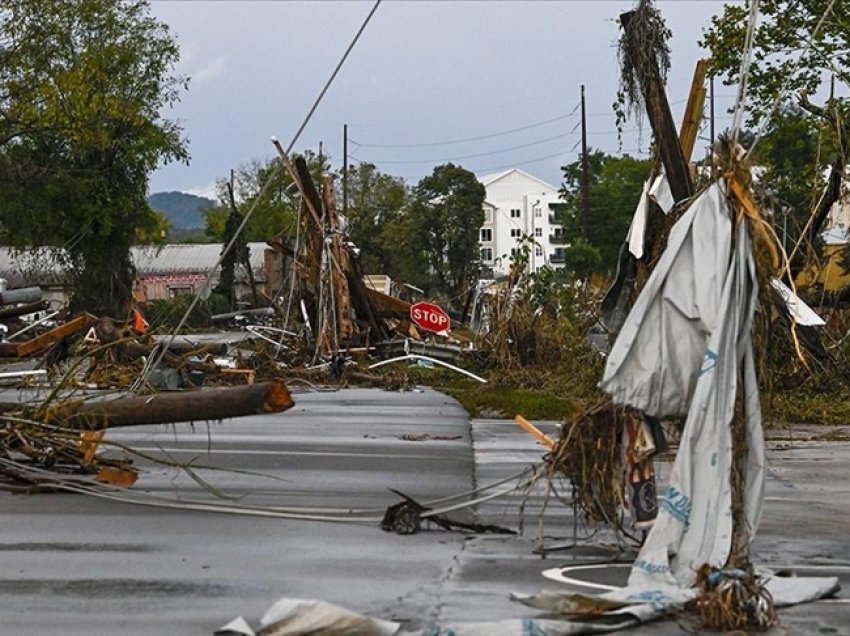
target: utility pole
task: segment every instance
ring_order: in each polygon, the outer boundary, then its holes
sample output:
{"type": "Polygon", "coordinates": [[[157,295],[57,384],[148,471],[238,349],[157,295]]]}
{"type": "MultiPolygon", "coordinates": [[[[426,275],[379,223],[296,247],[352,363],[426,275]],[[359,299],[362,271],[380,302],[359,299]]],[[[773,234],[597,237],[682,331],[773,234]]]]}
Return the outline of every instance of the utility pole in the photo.
{"type": "Polygon", "coordinates": [[[581,187],[582,193],[582,237],[586,242],[590,243],[590,208],[589,185],[589,176],[587,142],[586,123],[585,94],[585,86],[581,84],[581,122],[582,144],[582,183],[581,187]]]}
{"type": "Polygon", "coordinates": [[[323,149],[323,142],[319,141],[318,155],[319,171],[320,177],[324,172],[323,149]]]}
{"type": "Polygon", "coordinates": [[[714,179],[716,175],[716,171],[714,163],[715,130],[715,98],[714,77],[713,73],[710,77],[710,135],[709,158],[712,179],[714,179]]]}
{"type": "Polygon", "coordinates": [[[348,129],[347,124],[344,124],[343,137],[343,215],[347,217],[348,207],[348,129]]]}

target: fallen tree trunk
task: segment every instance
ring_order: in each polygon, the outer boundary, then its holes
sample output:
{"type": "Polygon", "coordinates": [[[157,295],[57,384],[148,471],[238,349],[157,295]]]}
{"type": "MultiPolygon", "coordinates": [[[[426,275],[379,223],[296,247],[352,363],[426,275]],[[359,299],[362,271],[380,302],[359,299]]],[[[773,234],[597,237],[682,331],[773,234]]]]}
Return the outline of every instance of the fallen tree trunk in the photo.
{"type": "Polygon", "coordinates": [[[264,413],[282,412],[292,407],[294,403],[285,384],[279,380],[250,385],[226,387],[180,392],[168,392],[96,402],[70,401],[49,409],[46,416],[41,409],[6,403],[0,404],[0,412],[23,411],[25,418],[44,421],[51,425],[67,429],[90,430],[181,422],[218,420],[264,413]]]}

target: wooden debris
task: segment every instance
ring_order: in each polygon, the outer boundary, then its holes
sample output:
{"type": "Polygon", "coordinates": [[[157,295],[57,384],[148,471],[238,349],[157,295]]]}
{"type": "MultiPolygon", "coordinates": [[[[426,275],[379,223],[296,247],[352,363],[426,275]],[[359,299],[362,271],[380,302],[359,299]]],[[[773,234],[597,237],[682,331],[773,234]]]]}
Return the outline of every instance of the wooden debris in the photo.
{"type": "Polygon", "coordinates": [[[0,343],[0,357],[11,357],[24,358],[42,353],[55,344],[67,337],[76,333],[98,322],[98,318],[88,313],[83,314],[45,333],[23,342],[17,343],[0,343]]]}
{"type": "Polygon", "coordinates": [[[285,411],[294,405],[290,393],[282,381],[270,381],[243,386],[221,387],[180,392],[166,392],[149,395],[91,402],[76,401],[63,403],[46,411],[40,418],[38,412],[27,412],[28,417],[67,429],[89,430],[192,421],[217,420],[250,415],[285,411]]]}

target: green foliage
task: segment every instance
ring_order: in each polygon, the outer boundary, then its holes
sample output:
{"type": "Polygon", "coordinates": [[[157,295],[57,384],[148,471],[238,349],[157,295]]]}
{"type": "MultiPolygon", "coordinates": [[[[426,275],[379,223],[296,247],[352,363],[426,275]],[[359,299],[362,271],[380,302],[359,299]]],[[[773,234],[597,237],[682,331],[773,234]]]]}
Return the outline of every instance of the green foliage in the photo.
{"type": "MultiPolygon", "coordinates": [[[[268,158],[264,160],[255,159],[236,168],[232,174],[234,196],[241,213],[246,214],[253,208],[250,218],[243,232],[246,241],[265,241],[281,232],[294,233],[299,201],[298,195],[288,190],[293,183],[291,177],[278,158],[268,158]],[[258,197],[265,187],[264,197],[258,197]]],[[[224,238],[227,219],[230,214],[230,205],[227,185],[231,177],[217,179],[216,185],[218,204],[206,211],[205,233],[220,243],[224,238]]],[[[304,155],[317,188],[321,191],[322,175],[328,171],[327,157],[323,155],[321,163],[316,154],[307,149],[304,155]]]]}
{"type": "Polygon", "coordinates": [[[163,162],[189,159],[178,123],[164,119],[159,112],[177,101],[185,81],[171,73],[179,57],[177,44],[166,26],[150,16],[148,3],[142,0],[7,0],[0,11],[0,201],[0,235],[3,241],[22,249],[39,244],[65,248],[59,255],[74,279],[74,308],[85,308],[96,313],[124,314],[131,298],[133,271],[128,252],[138,232],[156,234],[160,220],[145,203],[149,173],[163,162]]]}
{"type": "Polygon", "coordinates": [[[485,189],[472,172],[450,163],[435,168],[431,175],[424,177],[413,190],[412,199],[403,228],[410,231],[411,255],[418,254],[427,265],[427,273],[421,271],[420,275],[427,275],[428,287],[433,291],[453,296],[460,292],[477,276],[479,268],[479,229],[484,219],[483,204],[485,196],[485,189]]]}
{"type": "MultiPolygon", "coordinates": [[[[626,236],[630,222],[640,197],[644,181],[650,176],[652,165],[650,161],[637,159],[629,156],[615,157],[600,151],[588,150],[588,158],[590,213],[590,243],[568,249],[567,254],[572,253],[574,266],[583,270],[573,269],[577,277],[584,278],[590,272],[610,272],[615,271],[620,248],[626,236]],[[591,250],[586,247],[593,247],[598,252],[598,263],[591,250]]],[[[561,198],[565,203],[562,215],[565,236],[569,245],[576,245],[581,235],[581,160],[562,167],[564,178],[560,192],[561,198]]]]}
{"type": "MultiPolygon", "coordinates": [[[[748,80],[748,112],[751,116],[751,125],[761,122],[785,87],[785,96],[795,95],[803,91],[814,94],[832,73],[846,85],[850,78],[850,3],[839,1],[832,3],[832,11],[813,40],[811,36],[832,0],[762,0],[759,6],[759,18],[754,40],[754,52],[748,80]],[[814,45],[797,68],[798,59],[811,40],[814,45]]],[[[711,52],[713,73],[722,78],[725,85],[737,85],[742,51],[747,27],[749,6],[727,3],[720,15],[714,17],[699,44],[711,52]]]]}
{"type": "Polygon", "coordinates": [[[756,147],[755,163],[765,168],[755,185],[761,199],[766,203],[765,208],[773,211],[772,220],[783,245],[790,250],[799,238],[824,184],[824,175],[827,163],[832,153],[832,144],[819,133],[821,121],[792,105],[782,109],[773,116],[763,138],[756,147]]]}
{"type": "MultiPolygon", "coordinates": [[[[193,300],[195,296],[187,294],[179,296],[169,300],[151,300],[141,306],[141,311],[149,323],[151,331],[173,331],[179,324],[193,300]]],[[[197,328],[206,328],[211,326],[211,315],[218,312],[210,310],[206,301],[200,301],[195,306],[183,326],[190,329],[197,328]]],[[[213,301],[213,306],[217,308],[221,306],[220,301],[213,301]]]]}
{"type": "Polygon", "coordinates": [[[582,238],[579,238],[565,249],[565,269],[573,273],[576,278],[583,280],[587,280],[595,272],[599,271],[602,259],[600,249],[588,243],[582,238]]]}
{"type": "Polygon", "coordinates": [[[644,113],[644,88],[649,77],[657,74],[662,83],[666,83],[666,77],[671,65],[668,41],[672,35],[661,14],[651,0],[640,0],[630,14],[629,30],[624,29],[618,44],[618,59],[620,70],[620,81],[613,108],[616,118],[618,138],[621,138],[624,124],[629,114],[634,115],[640,123],[644,113]]]}
{"type": "MultiPolygon", "coordinates": [[[[408,193],[403,179],[380,173],[372,163],[361,163],[348,169],[348,203],[347,216],[349,223],[349,237],[361,250],[360,256],[362,272],[367,273],[385,273],[391,276],[398,276],[399,262],[403,260],[403,255],[399,253],[396,237],[398,224],[407,201],[408,193]]],[[[341,184],[344,175],[341,171],[337,183],[341,184]]],[[[342,209],[341,191],[338,199],[340,203],[338,207],[342,209]]]]}

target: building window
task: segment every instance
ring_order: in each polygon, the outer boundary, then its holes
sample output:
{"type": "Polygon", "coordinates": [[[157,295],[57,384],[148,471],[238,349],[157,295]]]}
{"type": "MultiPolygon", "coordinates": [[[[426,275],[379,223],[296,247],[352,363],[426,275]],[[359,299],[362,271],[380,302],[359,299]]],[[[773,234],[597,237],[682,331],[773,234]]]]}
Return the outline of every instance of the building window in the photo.
{"type": "Polygon", "coordinates": [[[512,258],[517,256],[518,250],[517,248],[511,248],[511,256],[512,258]]]}
{"type": "Polygon", "coordinates": [[[543,236],[543,232],[542,228],[538,227],[534,229],[534,236],[539,238],[543,236]]]}
{"type": "Polygon", "coordinates": [[[535,254],[538,258],[539,257],[543,256],[543,252],[541,247],[540,246],[536,246],[535,250],[535,254]]]}
{"type": "Polygon", "coordinates": [[[534,207],[534,216],[538,218],[542,218],[542,209],[539,207],[534,207]]]}
{"type": "Polygon", "coordinates": [[[484,209],[484,223],[492,223],[493,221],[493,210],[491,209],[484,209]]]}
{"type": "Polygon", "coordinates": [[[510,231],[510,236],[513,238],[521,238],[522,233],[520,228],[512,228],[510,231]]]}
{"type": "Polygon", "coordinates": [[[172,286],[168,286],[167,290],[169,298],[174,298],[185,295],[190,295],[194,294],[194,288],[190,285],[176,285],[172,286]]]}
{"type": "Polygon", "coordinates": [[[480,231],[480,242],[492,242],[492,229],[488,228],[482,228],[480,231]]]}
{"type": "Polygon", "coordinates": [[[492,262],[493,258],[493,252],[492,248],[482,248],[480,251],[480,257],[481,261],[486,262],[492,262]]]}
{"type": "Polygon", "coordinates": [[[510,212],[510,218],[521,218],[521,210],[519,209],[511,209],[510,212]]]}

